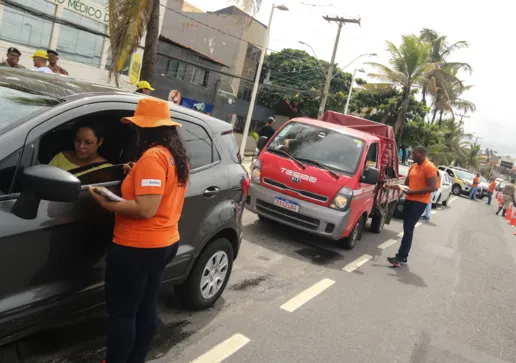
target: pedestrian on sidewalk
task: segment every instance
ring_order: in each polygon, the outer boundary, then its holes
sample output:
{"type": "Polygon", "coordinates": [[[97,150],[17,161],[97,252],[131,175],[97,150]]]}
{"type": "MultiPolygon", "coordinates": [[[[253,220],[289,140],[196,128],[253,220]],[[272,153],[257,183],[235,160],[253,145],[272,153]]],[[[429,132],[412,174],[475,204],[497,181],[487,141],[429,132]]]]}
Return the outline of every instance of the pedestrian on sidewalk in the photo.
{"type": "Polygon", "coordinates": [[[157,309],[157,298],[165,267],[172,261],[178,250],[179,233],[178,222],[181,215],[189,176],[189,166],[185,147],[177,129],[181,125],[171,119],[168,102],[155,98],[145,98],[140,100],[133,117],[122,118],[123,123],[132,123],[135,128],[139,145],[143,153],[138,161],[124,166],[127,175],[121,187],[123,202],[110,202],[90,187],[90,194],[103,208],[115,214],[114,237],[107,256],[105,281],[106,303],[109,320],[107,351],[107,363],[135,362],[143,363],[157,329],[158,320],[157,309]]]}
{"type": "Polygon", "coordinates": [[[477,199],[477,194],[478,188],[480,181],[480,173],[477,173],[475,177],[473,178],[472,187],[469,194],[469,198],[476,201],[477,199]]]}
{"type": "Polygon", "coordinates": [[[33,53],[32,57],[33,59],[33,63],[36,71],[47,73],[53,73],[51,69],[47,66],[48,56],[47,52],[44,50],[38,50],[33,53]]]}
{"type": "Polygon", "coordinates": [[[9,47],[7,51],[7,59],[1,63],[0,62],[0,67],[22,68],[26,68],[24,67],[18,63],[21,55],[21,53],[18,49],[13,47],[9,47]]]}
{"type": "MultiPolygon", "coordinates": [[[[417,223],[428,204],[431,203],[431,195],[436,189],[438,171],[434,164],[426,158],[426,150],[422,145],[412,150],[412,159],[414,163],[410,168],[404,184],[410,188],[406,192],[404,208],[403,231],[404,232],[399,250],[396,256],[387,259],[394,267],[407,264],[408,258],[412,243],[414,230],[417,223]]],[[[389,185],[388,188],[395,189],[396,185],[389,185]]]]}
{"type": "Polygon", "coordinates": [[[497,216],[502,210],[502,217],[505,217],[506,211],[510,206],[511,203],[515,204],[514,203],[516,186],[515,188],[515,179],[512,179],[511,182],[506,185],[503,190],[502,195],[502,201],[501,205],[496,213],[497,216]]]}
{"type": "Polygon", "coordinates": [[[275,121],[276,120],[272,117],[269,117],[267,121],[267,124],[260,129],[259,131],[259,135],[260,137],[264,136],[268,138],[270,140],[274,134],[275,132],[274,128],[272,126],[275,121]]]}
{"type": "Polygon", "coordinates": [[[496,181],[495,177],[492,177],[490,181],[490,184],[488,190],[488,199],[487,204],[490,205],[492,200],[493,194],[496,188],[496,181]]]}

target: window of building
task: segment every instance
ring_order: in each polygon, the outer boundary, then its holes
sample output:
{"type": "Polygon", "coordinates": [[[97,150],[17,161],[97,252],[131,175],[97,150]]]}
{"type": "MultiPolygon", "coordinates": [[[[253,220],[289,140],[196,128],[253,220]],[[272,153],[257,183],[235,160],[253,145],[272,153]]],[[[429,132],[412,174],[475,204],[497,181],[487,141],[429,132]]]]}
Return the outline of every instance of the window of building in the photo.
{"type": "MultiPolygon", "coordinates": [[[[0,38],[6,40],[19,44],[27,45],[36,48],[42,48],[47,49],[50,43],[51,34],[53,25],[52,22],[40,19],[32,15],[14,9],[4,5],[2,17],[0,23],[0,38]]],[[[44,0],[14,0],[14,2],[24,5],[50,15],[54,15],[56,5],[44,0]]]]}
{"type": "Polygon", "coordinates": [[[196,67],[193,67],[192,77],[191,82],[197,85],[204,86],[202,87],[207,87],[209,79],[209,76],[210,72],[196,67]]]}
{"type": "Polygon", "coordinates": [[[258,63],[260,58],[261,52],[258,48],[251,45],[249,45],[247,49],[246,56],[246,58],[256,63],[258,63]]]}
{"type": "Polygon", "coordinates": [[[184,141],[191,166],[191,169],[199,168],[210,164],[219,160],[218,154],[214,148],[212,141],[205,129],[198,125],[185,121],[179,121],[182,123],[182,127],[178,129],[184,141]]]}
{"type": "Polygon", "coordinates": [[[238,94],[238,98],[244,100],[248,102],[250,102],[252,94],[253,89],[253,85],[251,82],[245,81],[240,82],[240,86],[238,94]]]}
{"type": "MultiPolygon", "coordinates": [[[[93,34],[63,25],[61,24],[57,46],[57,50],[62,58],[82,63],[99,66],[101,57],[103,43],[106,39],[102,36],[93,34]]],[[[106,29],[106,25],[66,9],[64,9],[62,17],[73,23],[79,24],[94,30],[105,33],[106,29]]]]}
{"type": "Polygon", "coordinates": [[[181,80],[184,80],[186,75],[186,64],[177,60],[171,59],[168,62],[167,71],[167,75],[177,78],[181,80]]]}

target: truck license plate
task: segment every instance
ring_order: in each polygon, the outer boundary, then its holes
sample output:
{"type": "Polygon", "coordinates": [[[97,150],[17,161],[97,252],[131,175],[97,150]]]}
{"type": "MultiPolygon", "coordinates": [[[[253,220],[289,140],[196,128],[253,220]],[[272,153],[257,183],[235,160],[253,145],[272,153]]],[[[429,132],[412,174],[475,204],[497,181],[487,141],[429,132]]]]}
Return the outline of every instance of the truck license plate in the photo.
{"type": "Polygon", "coordinates": [[[300,207],[298,203],[291,201],[290,200],[278,197],[276,197],[274,201],[274,204],[285,209],[287,209],[295,212],[299,212],[299,209],[300,207]]]}

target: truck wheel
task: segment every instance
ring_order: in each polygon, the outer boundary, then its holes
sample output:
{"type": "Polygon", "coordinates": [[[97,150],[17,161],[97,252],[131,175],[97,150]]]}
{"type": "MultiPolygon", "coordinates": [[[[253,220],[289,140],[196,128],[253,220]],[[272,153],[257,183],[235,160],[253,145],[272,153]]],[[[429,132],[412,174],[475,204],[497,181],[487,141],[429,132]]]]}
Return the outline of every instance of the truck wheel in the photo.
{"type": "Polygon", "coordinates": [[[185,307],[195,310],[202,310],[211,307],[219,298],[225,289],[231,273],[233,264],[233,249],[230,241],[224,238],[220,238],[213,241],[207,246],[198,258],[185,282],[176,287],[176,296],[185,307]]]}
{"type": "Polygon", "coordinates": [[[371,222],[370,229],[373,233],[377,233],[378,234],[382,232],[384,225],[385,221],[385,217],[382,213],[378,212],[374,214],[373,214],[371,222]]]}
{"type": "Polygon", "coordinates": [[[343,245],[345,249],[350,250],[354,248],[357,242],[360,238],[364,223],[364,218],[360,217],[356,223],[353,229],[348,237],[343,238],[343,245]]]}
{"type": "Polygon", "coordinates": [[[452,189],[452,193],[457,196],[460,196],[462,191],[461,186],[459,184],[455,184],[452,189]]]}

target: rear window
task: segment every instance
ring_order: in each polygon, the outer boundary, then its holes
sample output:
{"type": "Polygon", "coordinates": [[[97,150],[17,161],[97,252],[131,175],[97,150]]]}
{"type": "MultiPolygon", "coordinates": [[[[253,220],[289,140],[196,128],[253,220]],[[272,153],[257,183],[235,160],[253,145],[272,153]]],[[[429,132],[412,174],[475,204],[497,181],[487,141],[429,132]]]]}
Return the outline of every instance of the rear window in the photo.
{"type": "Polygon", "coordinates": [[[31,93],[27,91],[9,87],[10,86],[0,84],[0,134],[5,132],[17,124],[30,118],[31,116],[36,115],[60,103],[60,101],[53,98],[31,93]]]}
{"type": "Polygon", "coordinates": [[[228,130],[230,131],[223,132],[221,137],[222,147],[227,148],[231,156],[232,160],[236,163],[240,163],[241,161],[239,153],[239,147],[235,136],[232,130],[228,130]]]}
{"type": "Polygon", "coordinates": [[[287,152],[298,159],[312,160],[334,170],[334,171],[352,175],[356,172],[363,153],[365,141],[325,128],[296,122],[292,122],[284,127],[274,138],[271,142],[268,148],[269,151],[282,150],[287,152]]]}

